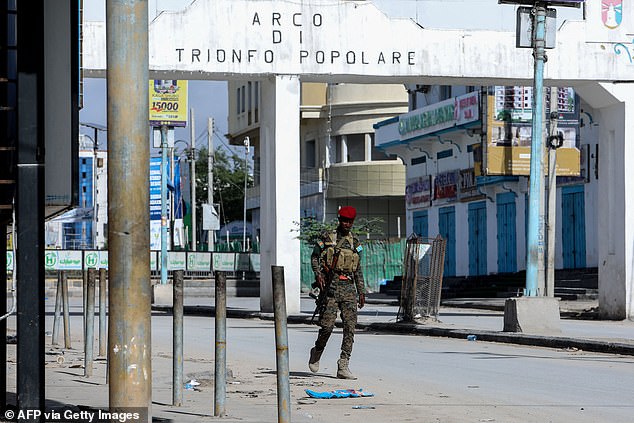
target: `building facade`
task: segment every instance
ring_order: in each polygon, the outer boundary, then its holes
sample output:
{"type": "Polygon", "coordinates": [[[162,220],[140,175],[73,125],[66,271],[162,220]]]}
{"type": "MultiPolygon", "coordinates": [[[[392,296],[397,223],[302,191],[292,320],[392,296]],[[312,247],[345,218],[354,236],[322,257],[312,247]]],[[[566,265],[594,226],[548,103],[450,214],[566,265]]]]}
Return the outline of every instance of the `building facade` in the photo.
{"type": "Polygon", "coordinates": [[[107,151],[94,148],[92,137],[80,134],[79,139],[79,149],[78,208],[72,210],[50,220],[45,225],[45,236],[46,248],[67,249],[107,249],[107,151]]]}
{"type": "MultiPolygon", "coordinates": [[[[399,156],[406,165],[406,233],[427,237],[441,236],[447,239],[444,276],[472,276],[517,272],[526,269],[526,244],[528,193],[527,165],[530,155],[530,129],[531,89],[518,87],[410,86],[411,112],[376,124],[376,146],[387,153],[399,156]]],[[[559,130],[564,136],[564,146],[558,150],[558,175],[557,179],[555,268],[560,269],[581,269],[598,267],[596,199],[598,186],[598,130],[592,118],[594,111],[571,91],[560,89],[558,97],[559,130]]]]}
{"type": "MultiPolygon", "coordinates": [[[[374,236],[395,237],[405,235],[405,221],[404,193],[405,185],[405,167],[398,157],[388,154],[374,146],[374,124],[379,121],[396,116],[407,111],[408,106],[407,93],[403,85],[301,83],[300,124],[300,137],[298,141],[300,156],[300,207],[301,217],[312,217],[319,221],[330,221],[336,218],[337,210],[346,204],[356,207],[360,217],[381,219],[380,232],[374,236]]],[[[248,190],[247,207],[251,212],[255,234],[259,233],[260,221],[260,144],[259,128],[260,106],[259,82],[229,82],[229,137],[233,145],[243,145],[244,138],[248,136],[250,145],[254,147],[254,187],[248,190]]]]}

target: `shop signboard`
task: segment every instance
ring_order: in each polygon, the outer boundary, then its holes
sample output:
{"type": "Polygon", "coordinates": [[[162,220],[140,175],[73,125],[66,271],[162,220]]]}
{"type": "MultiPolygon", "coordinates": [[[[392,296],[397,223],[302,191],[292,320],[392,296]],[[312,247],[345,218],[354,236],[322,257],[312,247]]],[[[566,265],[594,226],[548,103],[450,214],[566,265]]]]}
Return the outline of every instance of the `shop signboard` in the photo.
{"type": "Polygon", "coordinates": [[[478,188],[476,182],[476,177],[474,168],[460,170],[460,179],[458,197],[459,201],[469,201],[477,199],[482,198],[484,195],[478,191],[478,188]]]}
{"type": "Polygon", "coordinates": [[[433,200],[440,203],[447,202],[451,202],[457,200],[458,190],[459,171],[448,171],[450,172],[439,173],[434,179],[434,193],[433,200]]]}
{"type": "Polygon", "coordinates": [[[408,179],[407,180],[406,191],[405,195],[406,199],[406,208],[409,210],[427,207],[431,206],[432,194],[431,176],[427,175],[408,179]]]}
{"type": "Polygon", "coordinates": [[[401,141],[411,140],[415,138],[426,136],[458,126],[464,125],[476,121],[480,119],[479,106],[479,92],[476,91],[442,101],[420,108],[399,116],[398,121],[398,130],[401,141]]]}
{"type": "MultiPolygon", "coordinates": [[[[532,130],[532,107],[533,99],[531,87],[506,86],[496,86],[492,95],[487,98],[487,135],[486,139],[484,175],[505,175],[526,176],[530,175],[530,165],[532,130]]],[[[557,129],[562,134],[564,138],[562,147],[557,150],[557,174],[563,176],[578,176],[580,168],[579,133],[579,99],[572,88],[558,88],[558,116],[557,129]]],[[[546,97],[545,105],[550,105],[550,93],[546,97]]],[[[550,112],[549,107],[545,107],[547,118],[550,112]]],[[[548,160],[544,160],[545,168],[548,160]]]]}

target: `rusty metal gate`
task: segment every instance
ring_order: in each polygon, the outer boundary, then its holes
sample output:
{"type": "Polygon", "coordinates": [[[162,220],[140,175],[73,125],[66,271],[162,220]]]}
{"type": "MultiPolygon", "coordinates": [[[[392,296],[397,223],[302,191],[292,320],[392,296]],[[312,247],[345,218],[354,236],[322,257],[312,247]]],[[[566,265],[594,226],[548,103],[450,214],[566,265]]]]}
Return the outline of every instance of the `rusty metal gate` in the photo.
{"type": "Polygon", "coordinates": [[[446,244],[446,240],[439,236],[435,238],[424,238],[413,235],[408,238],[405,253],[403,282],[401,288],[400,306],[398,316],[399,320],[408,322],[420,320],[432,319],[437,320],[440,303],[446,244]]]}

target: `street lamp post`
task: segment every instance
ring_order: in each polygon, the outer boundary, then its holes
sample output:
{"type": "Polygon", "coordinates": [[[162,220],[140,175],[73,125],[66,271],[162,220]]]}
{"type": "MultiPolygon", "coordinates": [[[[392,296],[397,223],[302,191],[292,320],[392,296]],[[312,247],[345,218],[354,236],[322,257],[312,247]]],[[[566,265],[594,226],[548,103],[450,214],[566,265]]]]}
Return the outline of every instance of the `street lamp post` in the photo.
{"type": "Polygon", "coordinates": [[[165,124],[160,127],[161,139],[161,284],[166,286],[167,282],[167,218],[167,179],[168,175],[167,168],[167,154],[168,146],[167,144],[168,128],[165,124]]]}
{"type": "Polygon", "coordinates": [[[91,237],[92,239],[92,249],[98,249],[97,244],[97,240],[98,208],[98,204],[97,197],[98,193],[97,189],[98,177],[98,169],[97,165],[98,153],[97,155],[99,144],[98,135],[99,131],[106,131],[108,128],[103,125],[95,123],[79,123],[82,126],[93,129],[93,138],[84,134],[87,137],[93,142],[93,167],[92,190],[92,201],[93,213],[91,237]]]}
{"type": "Polygon", "coordinates": [[[195,171],[196,157],[196,149],[187,141],[181,139],[174,141],[174,146],[178,143],[184,143],[186,147],[178,153],[179,161],[180,159],[180,155],[185,152],[187,159],[190,163],[190,190],[192,221],[192,250],[196,251],[195,244],[196,246],[196,227],[195,223],[196,217],[196,210],[195,206],[196,202],[196,179],[195,171]]]}
{"type": "Polygon", "coordinates": [[[248,168],[248,156],[250,149],[250,139],[247,135],[244,140],[243,143],[245,147],[245,167],[244,190],[244,196],[243,219],[243,239],[242,248],[243,252],[246,251],[246,225],[247,203],[247,190],[248,168]]]}
{"type": "Polygon", "coordinates": [[[530,180],[529,193],[527,257],[526,285],[525,296],[537,296],[544,293],[538,291],[539,262],[543,263],[544,243],[544,222],[540,218],[540,208],[543,200],[540,196],[543,180],[543,145],[542,141],[543,135],[542,130],[543,108],[543,80],[545,56],[545,35],[546,3],[537,1],[533,9],[534,16],[533,37],[534,72],[531,149],[530,166],[530,180]]]}
{"type": "Polygon", "coordinates": [[[194,155],[195,147],[195,127],[194,110],[192,107],[190,110],[190,135],[191,143],[190,141],[191,163],[191,196],[192,202],[191,206],[192,210],[192,250],[195,251],[197,250],[196,234],[196,193],[195,170],[195,159],[194,155]]]}

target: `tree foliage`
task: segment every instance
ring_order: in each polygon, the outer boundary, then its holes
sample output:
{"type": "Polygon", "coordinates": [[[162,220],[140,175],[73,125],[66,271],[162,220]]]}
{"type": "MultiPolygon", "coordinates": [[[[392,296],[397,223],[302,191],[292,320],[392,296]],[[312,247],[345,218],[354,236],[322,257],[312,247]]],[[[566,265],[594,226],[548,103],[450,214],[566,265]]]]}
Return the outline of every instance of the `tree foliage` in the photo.
{"type": "MultiPolygon", "coordinates": [[[[248,165],[243,158],[236,154],[229,155],[225,150],[215,148],[213,164],[213,202],[220,205],[219,215],[221,224],[225,224],[235,220],[243,220],[245,172],[247,179],[247,187],[253,186],[253,178],[248,173],[248,165]]],[[[196,163],[196,191],[197,215],[202,217],[202,204],[207,203],[208,193],[208,152],[207,148],[201,148],[196,163]]]]}
{"type": "MultiPolygon", "coordinates": [[[[296,228],[292,229],[293,232],[298,232],[297,238],[312,244],[316,243],[319,239],[321,234],[328,231],[334,231],[338,225],[338,219],[333,219],[328,222],[320,222],[313,217],[305,217],[298,222],[294,222],[296,228]]],[[[383,219],[374,217],[372,218],[357,218],[351,230],[355,236],[362,238],[369,234],[380,238],[385,234],[380,230],[383,219]]]]}

